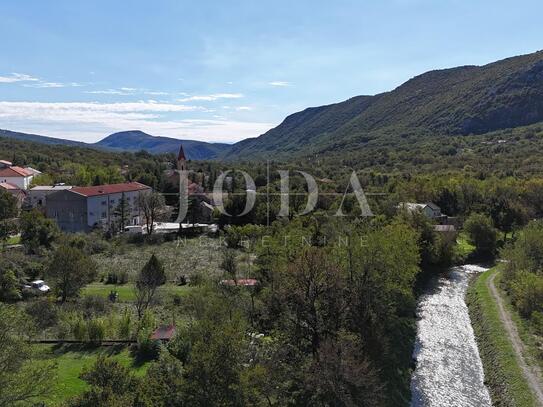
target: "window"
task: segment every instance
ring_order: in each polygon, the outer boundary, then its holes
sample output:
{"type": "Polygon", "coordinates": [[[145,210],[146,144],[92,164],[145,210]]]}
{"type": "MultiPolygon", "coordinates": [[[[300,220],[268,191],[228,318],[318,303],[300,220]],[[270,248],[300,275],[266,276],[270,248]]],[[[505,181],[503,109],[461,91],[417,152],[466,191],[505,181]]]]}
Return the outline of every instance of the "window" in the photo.
{"type": "Polygon", "coordinates": [[[102,205],[106,205],[107,204],[107,200],[106,202],[105,200],[101,202],[102,205]]]}
{"type": "Polygon", "coordinates": [[[101,217],[103,219],[107,218],[107,213],[106,212],[102,212],[101,217]]]}

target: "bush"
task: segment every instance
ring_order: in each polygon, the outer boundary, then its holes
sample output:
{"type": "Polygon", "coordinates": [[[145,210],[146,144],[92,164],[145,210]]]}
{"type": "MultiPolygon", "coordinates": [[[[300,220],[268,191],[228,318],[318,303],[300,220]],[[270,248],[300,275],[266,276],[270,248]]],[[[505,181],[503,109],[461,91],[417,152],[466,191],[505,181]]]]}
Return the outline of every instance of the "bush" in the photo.
{"type": "Polygon", "coordinates": [[[104,282],[106,284],[112,284],[119,285],[126,284],[128,281],[128,274],[126,271],[122,270],[120,271],[108,272],[104,282]]]}
{"type": "Polygon", "coordinates": [[[57,305],[50,299],[46,298],[42,298],[28,303],[25,308],[25,312],[33,319],[37,327],[42,330],[57,325],[59,319],[57,305]]]}
{"type": "Polygon", "coordinates": [[[543,311],[543,277],[527,272],[518,272],[510,283],[510,289],[512,301],[519,311],[522,316],[526,318],[530,318],[534,312],[539,311],[539,312],[543,311]]]}
{"type": "Polygon", "coordinates": [[[154,360],[158,359],[160,353],[161,345],[160,341],[153,340],[148,337],[139,339],[135,349],[134,356],[136,360],[140,363],[146,361],[154,360]]]}
{"type": "Polygon", "coordinates": [[[490,218],[483,214],[474,213],[469,216],[464,225],[464,228],[469,238],[469,242],[475,246],[478,253],[484,255],[494,255],[496,250],[497,232],[490,218]]]}
{"type": "Polygon", "coordinates": [[[130,313],[126,308],[123,314],[120,319],[117,329],[117,331],[119,339],[128,340],[132,338],[132,317],[130,313]]]}
{"type": "Polygon", "coordinates": [[[103,321],[97,318],[93,318],[88,321],[87,326],[87,332],[89,341],[93,344],[100,344],[103,340],[105,336],[105,327],[103,321]]]}
{"type": "Polygon", "coordinates": [[[73,322],[73,325],[71,326],[73,338],[78,341],[85,342],[87,339],[87,326],[84,319],[80,316],[77,316],[73,322]]]}
{"type": "Polygon", "coordinates": [[[111,304],[108,299],[102,296],[98,295],[89,295],[83,297],[80,302],[80,307],[82,312],[86,318],[99,315],[105,315],[110,312],[111,308],[111,304]]]}

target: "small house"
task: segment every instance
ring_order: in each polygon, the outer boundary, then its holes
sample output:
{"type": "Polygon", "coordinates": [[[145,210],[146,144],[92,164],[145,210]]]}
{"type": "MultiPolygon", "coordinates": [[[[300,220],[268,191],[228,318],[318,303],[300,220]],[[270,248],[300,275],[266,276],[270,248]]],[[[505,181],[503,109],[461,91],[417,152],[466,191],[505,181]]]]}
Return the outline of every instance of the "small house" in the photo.
{"type": "Polygon", "coordinates": [[[160,326],[152,333],[150,338],[151,340],[155,340],[163,342],[166,342],[170,340],[174,337],[176,330],[175,325],[171,324],[170,325],[166,325],[160,326]]]}

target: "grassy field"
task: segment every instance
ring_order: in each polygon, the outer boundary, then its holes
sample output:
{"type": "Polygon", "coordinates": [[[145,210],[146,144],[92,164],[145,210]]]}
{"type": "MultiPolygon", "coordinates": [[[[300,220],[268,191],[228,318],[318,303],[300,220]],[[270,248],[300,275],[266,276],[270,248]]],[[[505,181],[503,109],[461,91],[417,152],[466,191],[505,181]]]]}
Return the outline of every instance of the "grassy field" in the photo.
{"type": "MultiPolygon", "coordinates": [[[[118,295],[118,302],[131,302],[135,300],[134,284],[130,283],[121,285],[117,285],[98,283],[91,283],[82,289],[81,293],[83,296],[88,295],[95,295],[105,297],[107,297],[111,291],[117,291],[118,295]]],[[[164,296],[177,294],[182,296],[190,291],[192,287],[187,285],[181,286],[170,284],[166,284],[158,289],[157,294],[162,297],[164,296]]]]}
{"type": "Polygon", "coordinates": [[[499,267],[490,270],[482,274],[473,282],[468,291],[467,300],[473,327],[476,335],[480,354],[482,359],[485,373],[485,379],[490,390],[494,405],[505,406],[530,407],[537,405],[517,363],[514,351],[499,317],[497,306],[494,301],[486,285],[488,278],[494,273],[499,272],[499,267]]]}
{"type": "Polygon", "coordinates": [[[142,376],[144,375],[148,365],[135,366],[127,347],[123,346],[117,347],[105,347],[86,349],[79,346],[71,346],[65,345],[60,347],[52,345],[38,345],[44,357],[53,359],[57,364],[57,386],[53,390],[51,396],[46,402],[58,407],[62,402],[71,397],[78,395],[86,389],[88,385],[78,377],[84,369],[92,365],[100,355],[110,356],[117,360],[122,364],[130,368],[136,376],[142,376]]]}
{"type": "Polygon", "coordinates": [[[474,247],[471,243],[470,244],[467,237],[465,233],[463,232],[462,232],[458,235],[457,240],[457,244],[455,248],[456,254],[459,257],[463,259],[467,258],[475,249],[475,245],[474,247]]]}
{"type": "Polygon", "coordinates": [[[199,238],[185,239],[153,245],[149,244],[125,244],[117,246],[112,249],[113,253],[105,253],[94,255],[93,259],[97,262],[99,275],[105,275],[110,271],[121,272],[126,272],[132,281],[137,273],[154,253],[163,262],[168,280],[173,281],[180,275],[192,275],[204,272],[206,276],[218,275],[221,256],[218,239],[203,236],[199,238]]]}
{"type": "Polygon", "coordinates": [[[21,240],[20,235],[16,235],[18,236],[12,236],[7,239],[6,244],[9,245],[13,245],[20,244],[21,240]]]}

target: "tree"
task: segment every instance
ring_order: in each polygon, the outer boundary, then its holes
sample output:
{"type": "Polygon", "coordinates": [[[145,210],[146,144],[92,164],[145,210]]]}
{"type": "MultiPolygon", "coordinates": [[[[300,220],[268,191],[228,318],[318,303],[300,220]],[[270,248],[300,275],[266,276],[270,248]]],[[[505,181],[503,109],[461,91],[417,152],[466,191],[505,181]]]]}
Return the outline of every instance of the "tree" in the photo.
{"type": "Polygon", "coordinates": [[[39,253],[41,247],[50,248],[53,242],[59,237],[60,233],[57,225],[53,220],[45,218],[43,214],[35,210],[24,213],[21,217],[21,240],[27,251],[32,254],[36,254],[39,253]]]}
{"type": "Polygon", "coordinates": [[[123,192],[119,201],[119,203],[116,207],[114,211],[115,224],[117,227],[119,232],[123,233],[125,226],[128,226],[130,211],[130,206],[124,192],[123,192]]]}
{"type": "Polygon", "coordinates": [[[80,250],[76,248],[68,246],[60,246],[55,252],[46,272],[46,276],[51,282],[56,292],[64,303],[68,298],[76,297],[83,286],[93,281],[96,275],[97,269],[96,265],[91,258],[80,250]]]}
{"type": "Polygon", "coordinates": [[[84,371],[79,377],[91,386],[89,390],[69,401],[67,406],[80,407],[108,407],[112,406],[121,407],[131,407],[135,405],[135,400],[138,393],[137,389],[139,382],[131,373],[129,369],[113,359],[102,356],[100,356],[92,367],[84,371]]]}
{"type": "Polygon", "coordinates": [[[166,278],[163,265],[154,254],[153,254],[149,260],[144,266],[138,275],[135,286],[135,294],[136,298],[135,305],[139,320],[143,317],[145,311],[154,300],[157,289],[166,282],[166,278]]]}
{"type": "Polygon", "coordinates": [[[237,284],[237,279],[238,269],[236,259],[236,251],[229,248],[223,250],[223,254],[221,263],[220,268],[224,271],[226,276],[231,279],[237,284]]]}
{"type": "Polygon", "coordinates": [[[20,284],[19,280],[13,270],[9,269],[0,269],[0,301],[12,301],[21,299],[21,293],[19,289],[20,284]]]}
{"type": "Polygon", "coordinates": [[[163,210],[165,205],[164,198],[161,194],[154,192],[148,193],[141,193],[138,197],[138,203],[139,207],[143,214],[146,224],[146,230],[148,235],[152,234],[154,230],[154,224],[160,216],[163,210]]]}
{"type": "Polygon", "coordinates": [[[9,220],[0,220],[0,246],[4,244],[12,234],[16,233],[18,229],[18,226],[16,220],[12,220],[8,219],[9,220]]]}
{"type": "Polygon", "coordinates": [[[475,246],[478,253],[485,255],[493,255],[496,249],[497,233],[490,218],[484,214],[472,213],[466,220],[464,224],[464,229],[468,235],[469,242],[475,246]]]}
{"type": "Polygon", "coordinates": [[[39,360],[35,352],[35,347],[28,341],[35,328],[29,323],[29,319],[19,310],[14,306],[7,305],[0,303],[0,352],[0,407],[6,407],[26,405],[31,405],[43,399],[51,389],[54,379],[56,366],[52,363],[39,360]]]}
{"type": "Polygon", "coordinates": [[[8,192],[0,189],[0,221],[2,221],[16,217],[18,213],[17,199],[12,195],[8,192]]]}

